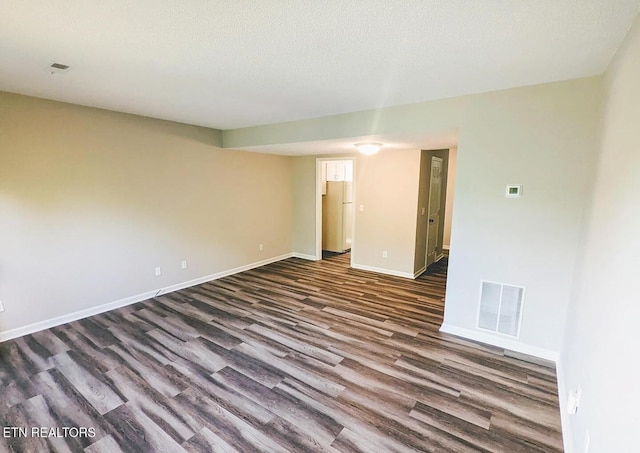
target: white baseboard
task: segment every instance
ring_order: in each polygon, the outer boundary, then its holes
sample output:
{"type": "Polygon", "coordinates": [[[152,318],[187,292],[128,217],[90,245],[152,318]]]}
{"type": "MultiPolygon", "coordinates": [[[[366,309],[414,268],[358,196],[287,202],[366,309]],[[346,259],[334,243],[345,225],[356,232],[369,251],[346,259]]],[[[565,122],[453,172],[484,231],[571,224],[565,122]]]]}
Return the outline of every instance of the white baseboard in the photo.
{"type": "Polygon", "coordinates": [[[565,381],[565,377],[559,352],[520,343],[520,342],[469,329],[443,324],[440,329],[441,332],[448,333],[460,337],[484,343],[490,345],[547,360],[555,363],[561,421],[561,426],[564,448],[565,453],[574,453],[568,415],[566,410],[567,392],[565,381]]]}
{"type": "Polygon", "coordinates": [[[447,333],[467,339],[476,341],[501,348],[543,359],[557,363],[559,355],[558,351],[555,351],[524,344],[516,340],[513,340],[474,330],[443,324],[440,329],[441,332],[447,333]]]}
{"type": "Polygon", "coordinates": [[[93,307],[56,317],[13,329],[8,330],[0,333],[0,342],[6,341],[71,322],[101,313],[136,303],[154,297],[158,292],[158,290],[154,290],[93,307]]]}
{"type": "Polygon", "coordinates": [[[316,256],[312,255],[305,254],[294,252],[292,255],[293,257],[307,260],[314,261],[318,261],[318,259],[316,256]]]}
{"type": "Polygon", "coordinates": [[[293,253],[286,254],[270,258],[231,269],[208,275],[160,289],[157,295],[161,295],[204,283],[242,272],[259,267],[289,258],[294,257],[293,253]]]}
{"type": "Polygon", "coordinates": [[[389,275],[406,278],[410,279],[414,279],[414,275],[411,273],[402,272],[394,270],[374,267],[363,265],[353,263],[351,266],[352,268],[362,270],[374,272],[389,275]]]}
{"type": "Polygon", "coordinates": [[[2,342],[78,320],[143,301],[159,295],[165,294],[245,271],[289,258],[295,256],[292,252],[231,269],[208,275],[195,279],[146,292],[111,302],[71,313],[2,332],[0,332],[0,342],[2,342]]]}
{"type": "Polygon", "coordinates": [[[413,279],[415,279],[419,276],[426,271],[426,266],[423,266],[422,268],[415,272],[414,271],[413,279]]]}

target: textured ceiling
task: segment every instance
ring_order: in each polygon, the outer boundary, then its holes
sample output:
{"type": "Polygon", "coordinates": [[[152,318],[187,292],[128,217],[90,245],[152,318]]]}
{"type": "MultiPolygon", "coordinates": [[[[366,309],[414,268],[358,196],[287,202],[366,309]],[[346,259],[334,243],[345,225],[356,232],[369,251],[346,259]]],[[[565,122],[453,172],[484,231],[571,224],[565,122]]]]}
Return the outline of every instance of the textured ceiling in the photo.
{"type": "Polygon", "coordinates": [[[295,120],[599,74],[604,71],[640,8],[640,0],[337,0],[315,1],[241,0],[0,0],[0,90],[223,129],[295,120]],[[48,68],[52,61],[72,65],[68,73],[51,75],[48,68]]]}

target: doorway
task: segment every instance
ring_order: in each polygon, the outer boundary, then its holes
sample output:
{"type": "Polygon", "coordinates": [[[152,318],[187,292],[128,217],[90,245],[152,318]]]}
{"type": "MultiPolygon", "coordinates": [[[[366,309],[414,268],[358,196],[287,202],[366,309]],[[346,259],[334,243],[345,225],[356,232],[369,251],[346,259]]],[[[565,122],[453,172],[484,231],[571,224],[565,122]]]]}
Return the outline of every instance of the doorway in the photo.
{"type": "Polygon", "coordinates": [[[439,150],[425,150],[421,151],[417,218],[414,267],[414,278],[422,274],[429,268],[447,256],[449,251],[454,175],[455,177],[456,148],[439,150]]]}
{"type": "Polygon", "coordinates": [[[350,262],[353,263],[353,256],[355,225],[355,158],[351,157],[316,158],[316,260],[323,260],[323,252],[332,255],[351,252],[350,262]]]}
{"type": "Polygon", "coordinates": [[[443,171],[444,161],[442,157],[431,156],[430,167],[429,195],[427,213],[427,224],[425,262],[425,269],[435,262],[442,258],[442,245],[439,239],[441,227],[440,222],[442,214],[441,211],[444,206],[441,202],[444,194],[446,197],[446,188],[442,184],[447,180],[443,176],[443,171]]]}

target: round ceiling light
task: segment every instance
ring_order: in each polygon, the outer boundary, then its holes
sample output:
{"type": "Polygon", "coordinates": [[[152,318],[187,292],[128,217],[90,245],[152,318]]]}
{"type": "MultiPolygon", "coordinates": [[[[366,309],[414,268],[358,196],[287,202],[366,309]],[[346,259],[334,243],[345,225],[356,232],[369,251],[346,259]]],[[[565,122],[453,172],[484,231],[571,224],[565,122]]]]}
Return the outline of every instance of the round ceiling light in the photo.
{"type": "Polygon", "coordinates": [[[383,145],[380,143],[358,143],[354,145],[358,150],[361,153],[367,155],[372,155],[376,153],[380,150],[383,145]]]}

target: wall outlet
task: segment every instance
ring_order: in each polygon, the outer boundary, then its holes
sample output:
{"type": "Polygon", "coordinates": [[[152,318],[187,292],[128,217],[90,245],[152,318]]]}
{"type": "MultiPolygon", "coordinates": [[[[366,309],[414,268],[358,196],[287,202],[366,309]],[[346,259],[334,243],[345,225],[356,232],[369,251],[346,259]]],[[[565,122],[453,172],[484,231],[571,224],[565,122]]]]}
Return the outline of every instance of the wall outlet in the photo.
{"type": "Polygon", "coordinates": [[[382,258],[386,259],[387,257],[388,259],[388,253],[386,250],[382,252],[382,258]]]}
{"type": "Polygon", "coordinates": [[[264,246],[263,244],[259,244],[259,250],[262,251],[264,250],[264,246]]]}
{"type": "Polygon", "coordinates": [[[161,276],[161,267],[156,267],[155,270],[155,276],[161,276]]]}
{"type": "Polygon", "coordinates": [[[181,269],[187,269],[188,265],[186,260],[183,260],[181,263],[181,269]]]}
{"type": "Polygon", "coordinates": [[[1,300],[0,302],[0,312],[4,312],[4,306],[1,300]]]}

